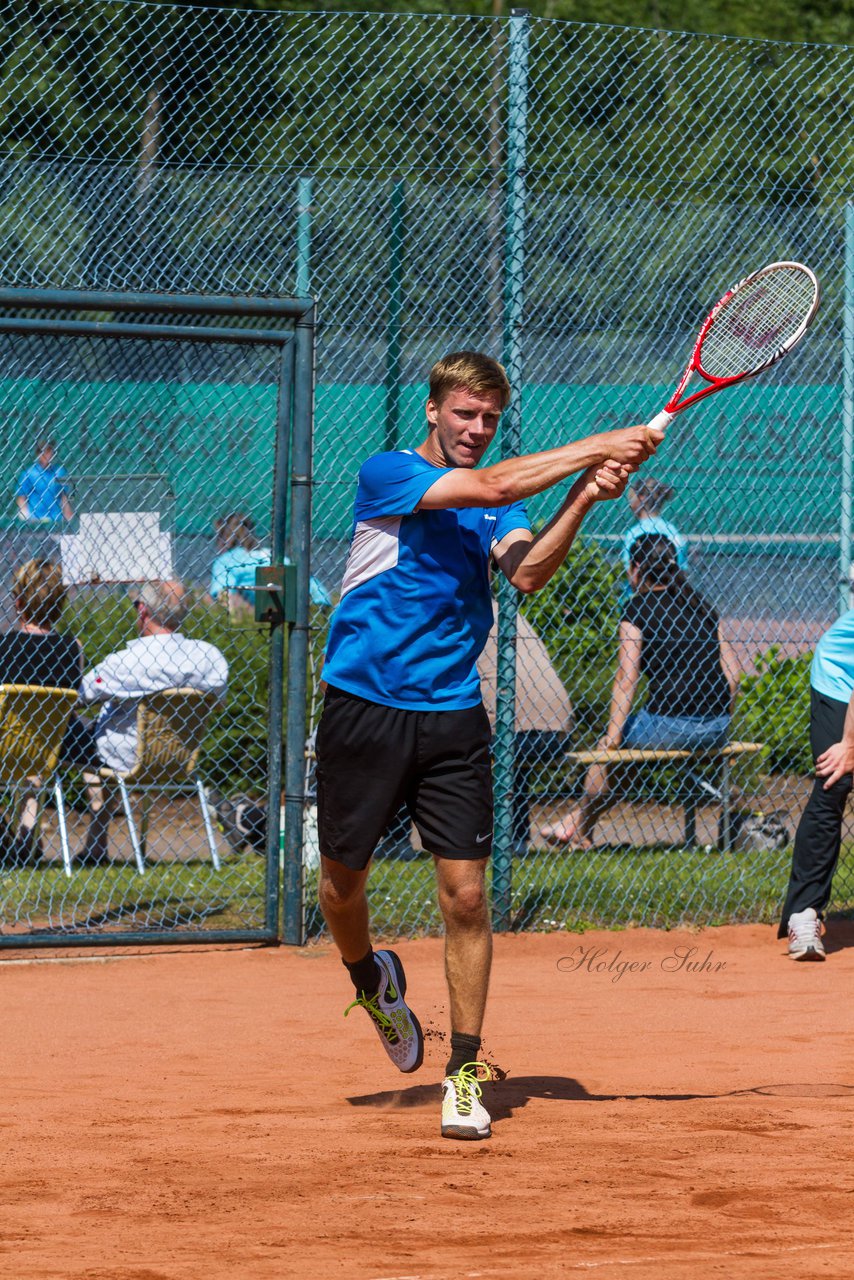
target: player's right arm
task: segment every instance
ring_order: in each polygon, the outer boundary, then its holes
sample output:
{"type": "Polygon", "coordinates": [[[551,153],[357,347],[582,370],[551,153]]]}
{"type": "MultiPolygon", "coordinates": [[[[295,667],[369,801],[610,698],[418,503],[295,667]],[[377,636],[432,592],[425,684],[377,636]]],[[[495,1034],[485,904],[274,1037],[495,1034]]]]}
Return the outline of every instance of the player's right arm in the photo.
{"type": "Polygon", "coordinates": [[[641,425],[605,432],[550,450],[508,459],[481,469],[453,468],[441,475],[430,487],[419,502],[419,509],[441,509],[459,507],[500,507],[528,498],[591,466],[599,466],[609,459],[636,468],[654,453],[664,437],[663,432],[641,425]]]}

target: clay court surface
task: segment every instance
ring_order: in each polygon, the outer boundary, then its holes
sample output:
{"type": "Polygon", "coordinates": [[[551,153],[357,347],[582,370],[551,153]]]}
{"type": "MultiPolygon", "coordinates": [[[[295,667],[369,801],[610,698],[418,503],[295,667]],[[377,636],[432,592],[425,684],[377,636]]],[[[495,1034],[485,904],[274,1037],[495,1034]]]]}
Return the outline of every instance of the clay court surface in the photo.
{"type": "MultiPolygon", "coordinates": [[[[840,923],[830,937],[835,948],[824,966],[792,964],[767,925],[688,932],[632,931],[499,937],[486,1036],[488,1056],[508,1077],[487,1090],[495,1136],[478,1144],[440,1139],[437,1085],[446,1056],[438,1035],[429,1035],[425,1065],[413,1078],[399,1075],[385,1057],[362,1010],[342,1018],[349,991],[340,963],[329,949],[151,951],[143,955],[4,956],[2,964],[4,1113],[0,1275],[31,1280],[207,1280],[273,1277],[433,1280],[583,1276],[622,1278],[848,1276],[854,1251],[854,928],[840,923]]],[[[439,940],[400,943],[413,1004],[430,1030],[446,1026],[439,940]]]]}

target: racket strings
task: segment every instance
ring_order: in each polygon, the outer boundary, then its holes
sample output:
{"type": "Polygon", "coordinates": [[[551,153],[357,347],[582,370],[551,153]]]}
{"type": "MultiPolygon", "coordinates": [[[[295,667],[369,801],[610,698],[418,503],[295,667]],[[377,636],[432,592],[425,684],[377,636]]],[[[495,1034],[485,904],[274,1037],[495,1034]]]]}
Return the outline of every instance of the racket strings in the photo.
{"type": "Polygon", "coordinates": [[[764,367],[774,355],[789,344],[807,322],[815,305],[815,287],[812,277],[805,271],[796,268],[782,267],[763,274],[741,289],[737,289],[721,308],[706,334],[698,354],[701,370],[716,378],[732,376],[764,367]]]}

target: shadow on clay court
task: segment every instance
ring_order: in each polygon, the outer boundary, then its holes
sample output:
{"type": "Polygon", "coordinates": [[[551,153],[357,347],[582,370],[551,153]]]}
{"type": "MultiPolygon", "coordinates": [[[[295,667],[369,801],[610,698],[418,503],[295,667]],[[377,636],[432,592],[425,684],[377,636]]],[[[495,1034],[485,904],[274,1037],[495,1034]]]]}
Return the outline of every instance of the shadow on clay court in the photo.
{"type": "Polygon", "coordinates": [[[854,947],[854,921],[848,918],[830,916],[825,920],[828,929],[823,938],[826,953],[831,954],[854,947]]]}
{"type": "MultiPolygon", "coordinates": [[[[561,1102],[611,1102],[644,1100],[666,1102],[724,1099],[752,1095],[775,1097],[817,1097],[854,1096],[854,1086],[829,1083],[818,1084],[806,1083],[768,1084],[717,1093],[627,1093],[599,1094],[591,1093],[576,1079],[551,1076],[521,1076],[492,1083],[489,1087],[489,1109],[493,1121],[507,1119],[533,1099],[548,1099],[561,1102]]],[[[436,1105],[439,1094],[438,1084],[422,1085],[349,1097],[345,1100],[354,1107],[374,1107],[378,1109],[402,1109],[436,1105]]]]}

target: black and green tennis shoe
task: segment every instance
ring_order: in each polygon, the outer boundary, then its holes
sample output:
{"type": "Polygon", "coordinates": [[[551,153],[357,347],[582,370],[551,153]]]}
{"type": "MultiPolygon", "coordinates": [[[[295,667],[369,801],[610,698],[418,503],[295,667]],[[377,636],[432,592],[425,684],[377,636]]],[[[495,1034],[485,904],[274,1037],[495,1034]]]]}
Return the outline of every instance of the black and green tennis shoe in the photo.
{"type": "Polygon", "coordinates": [[[373,954],[381,975],[378,991],[369,995],[362,991],[344,1012],[346,1017],[353,1007],[363,1007],[371,1018],[385,1050],[396,1067],[403,1073],[412,1073],[423,1064],[424,1039],[420,1023],[405,1001],[406,981],[403,966],[398,956],[393,951],[379,950],[373,954]]]}

